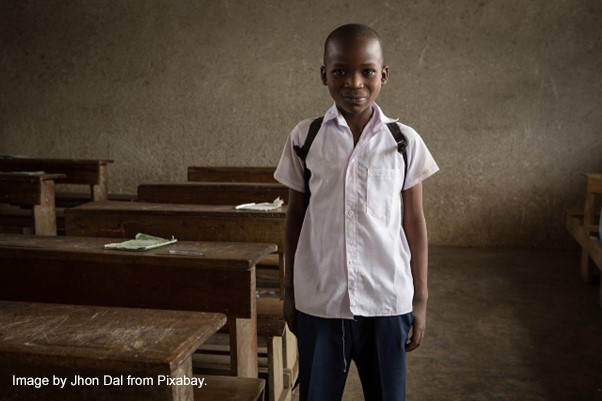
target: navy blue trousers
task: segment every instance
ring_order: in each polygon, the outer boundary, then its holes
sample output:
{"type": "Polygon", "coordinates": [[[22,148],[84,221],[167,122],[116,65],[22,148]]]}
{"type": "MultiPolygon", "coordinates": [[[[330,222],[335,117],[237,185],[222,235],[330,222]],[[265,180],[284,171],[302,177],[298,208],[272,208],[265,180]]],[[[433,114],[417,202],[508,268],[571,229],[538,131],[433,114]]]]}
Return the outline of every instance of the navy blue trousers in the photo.
{"type": "Polygon", "coordinates": [[[365,401],[405,401],[406,375],[406,364],[405,347],[412,322],[412,313],[387,317],[364,317],[358,316],[353,319],[331,319],[316,317],[298,311],[297,324],[297,334],[299,354],[300,401],[341,401],[351,359],[355,362],[361,382],[365,401]]]}

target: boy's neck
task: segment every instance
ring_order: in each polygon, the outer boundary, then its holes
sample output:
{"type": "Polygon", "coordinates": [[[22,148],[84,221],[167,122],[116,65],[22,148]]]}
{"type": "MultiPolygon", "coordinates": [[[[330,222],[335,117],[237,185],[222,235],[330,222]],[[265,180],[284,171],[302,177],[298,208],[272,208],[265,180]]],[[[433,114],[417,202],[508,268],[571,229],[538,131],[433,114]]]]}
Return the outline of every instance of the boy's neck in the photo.
{"type": "Polygon", "coordinates": [[[371,107],[361,113],[357,114],[349,114],[344,111],[339,109],[339,110],[345,119],[351,131],[353,137],[354,143],[354,147],[358,142],[360,137],[365,127],[373,116],[374,112],[372,105],[371,107]]]}

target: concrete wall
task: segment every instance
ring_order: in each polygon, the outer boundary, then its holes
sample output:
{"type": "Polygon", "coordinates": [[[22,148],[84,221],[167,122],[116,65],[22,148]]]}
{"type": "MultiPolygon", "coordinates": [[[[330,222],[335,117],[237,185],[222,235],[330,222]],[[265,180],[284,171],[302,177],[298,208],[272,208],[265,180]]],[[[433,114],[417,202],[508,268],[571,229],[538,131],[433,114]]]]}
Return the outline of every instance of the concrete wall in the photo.
{"type": "Polygon", "coordinates": [[[431,243],[472,246],[551,247],[573,246],[563,227],[564,209],[583,200],[583,171],[602,171],[602,23],[602,3],[598,0],[517,0],[315,1],[291,2],[277,1],[121,0],[0,1],[0,153],[77,158],[114,158],[110,171],[111,192],[135,192],[137,183],[152,180],[185,180],[187,165],[275,165],[290,129],[302,118],[321,115],[332,102],[319,79],[323,39],[335,26],[354,21],[370,24],[382,34],[391,77],[378,102],[386,113],[418,129],[441,167],[441,172],[425,183],[425,205],[431,243]]]}

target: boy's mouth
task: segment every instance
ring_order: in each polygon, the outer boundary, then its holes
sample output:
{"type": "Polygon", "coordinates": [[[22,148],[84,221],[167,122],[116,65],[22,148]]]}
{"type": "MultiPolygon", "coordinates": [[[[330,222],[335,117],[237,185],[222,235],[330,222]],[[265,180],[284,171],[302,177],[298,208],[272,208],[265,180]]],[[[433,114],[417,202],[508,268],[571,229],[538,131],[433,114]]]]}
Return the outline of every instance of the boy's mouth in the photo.
{"type": "Polygon", "coordinates": [[[354,103],[361,103],[368,99],[368,97],[364,96],[343,96],[344,99],[349,102],[354,103]]]}

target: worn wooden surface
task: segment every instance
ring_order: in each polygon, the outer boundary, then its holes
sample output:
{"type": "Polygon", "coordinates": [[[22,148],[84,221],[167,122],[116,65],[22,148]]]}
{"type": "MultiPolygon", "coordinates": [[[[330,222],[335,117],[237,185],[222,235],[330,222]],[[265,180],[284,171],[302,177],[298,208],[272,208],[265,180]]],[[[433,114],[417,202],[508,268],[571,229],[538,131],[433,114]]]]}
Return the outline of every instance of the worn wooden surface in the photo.
{"type": "Polygon", "coordinates": [[[67,235],[132,238],[139,232],[166,237],[174,236],[182,240],[220,241],[274,243],[282,250],[286,206],[273,211],[251,211],[235,210],[233,206],[221,205],[193,205],[133,202],[110,202],[93,202],[65,210],[65,227],[67,235]]]}
{"type": "Polygon", "coordinates": [[[141,202],[165,203],[200,204],[223,205],[234,205],[246,203],[252,203],[271,202],[278,197],[288,204],[288,189],[281,184],[269,183],[241,183],[219,182],[186,182],[184,183],[151,183],[139,185],[137,199],[141,202]]]}
{"type": "Polygon", "coordinates": [[[158,385],[157,375],[168,375],[175,378],[186,376],[192,377],[191,354],[226,322],[224,314],[154,310],[14,302],[0,301],[0,370],[2,377],[0,392],[0,399],[59,399],[65,400],[88,399],[172,400],[194,400],[191,386],[158,385]],[[69,384],[62,388],[47,385],[38,389],[31,386],[14,386],[11,377],[16,374],[20,377],[49,377],[53,375],[65,378],[71,383],[76,375],[88,378],[97,377],[99,385],[89,386],[73,386],[69,384]],[[104,386],[104,375],[117,377],[130,375],[141,377],[153,377],[154,386],[104,386]]]}
{"type": "Polygon", "coordinates": [[[179,241],[172,245],[144,252],[128,252],[102,249],[103,245],[115,240],[107,238],[46,237],[2,234],[0,240],[0,295],[4,299],[22,301],[101,305],[214,312],[224,313],[239,328],[231,333],[233,343],[241,347],[233,361],[233,369],[239,376],[256,377],[257,371],[256,338],[256,299],[255,264],[263,255],[276,251],[276,246],[271,244],[196,242],[179,241]],[[186,256],[170,255],[169,250],[198,252],[205,256],[186,256]]]}
{"type": "Polygon", "coordinates": [[[275,171],[275,167],[213,167],[193,166],[188,168],[188,181],[217,182],[245,182],[268,183],[274,183],[278,182],[272,177],[275,171]]]}

